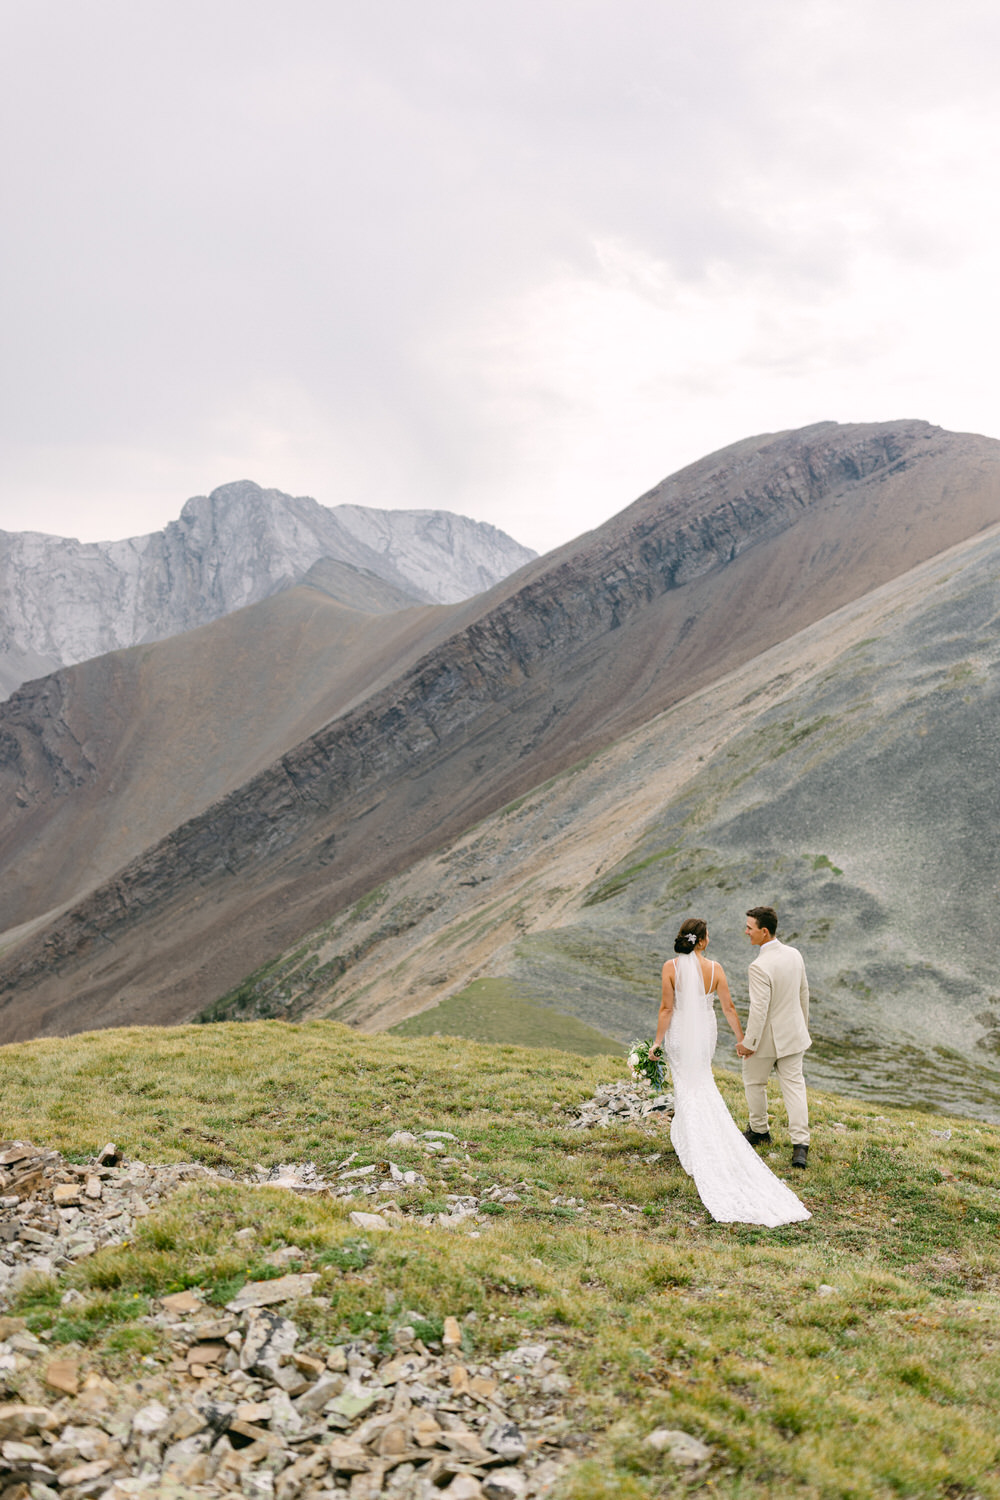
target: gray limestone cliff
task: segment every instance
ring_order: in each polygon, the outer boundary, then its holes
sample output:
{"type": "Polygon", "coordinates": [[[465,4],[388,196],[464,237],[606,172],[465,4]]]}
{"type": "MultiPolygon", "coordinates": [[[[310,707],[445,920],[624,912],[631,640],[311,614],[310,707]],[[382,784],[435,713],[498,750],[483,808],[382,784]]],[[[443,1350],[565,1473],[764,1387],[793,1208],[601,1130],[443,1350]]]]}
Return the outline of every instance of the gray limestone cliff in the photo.
{"type": "Polygon", "coordinates": [[[159,639],[202,625],[303,580],[315,565],[326,558],[390,586],[400,601],[389,607],[385,590],[378,609],[418,602],[453,603],[484,591],[536,556],[495,527],[443,511],[387,511],[348,505],[330,507],[241,480],[187,501],[178,519],[159,532],[119,541],[87,543],[35,533],[0,533],[0,695],[11,693],[21,682],[116,649],[159,639]]]}

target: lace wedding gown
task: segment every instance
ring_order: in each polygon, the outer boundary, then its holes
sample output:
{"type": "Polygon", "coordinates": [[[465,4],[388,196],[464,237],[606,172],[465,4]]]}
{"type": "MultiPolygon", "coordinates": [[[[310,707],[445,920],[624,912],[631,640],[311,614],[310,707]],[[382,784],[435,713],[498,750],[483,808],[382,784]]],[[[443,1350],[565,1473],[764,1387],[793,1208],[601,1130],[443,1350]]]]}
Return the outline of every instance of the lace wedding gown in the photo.
{"type": "Polygon", "coordinates": [[[712,994],[705,992],[700,960],[694,953],[675,958],[675,1004],[664,1046],[673,1077],[674,1113],[670,1131],[671,1142],[684,1169],[694,1180],[699,1196],[712,1217],[719,1222],[740,1222],[774,1227],[812,1217],[796,1195],[772,1173],[735,1124],[716,1085],[710,1066],[717,1041],[717,1024],[712,994]]]}

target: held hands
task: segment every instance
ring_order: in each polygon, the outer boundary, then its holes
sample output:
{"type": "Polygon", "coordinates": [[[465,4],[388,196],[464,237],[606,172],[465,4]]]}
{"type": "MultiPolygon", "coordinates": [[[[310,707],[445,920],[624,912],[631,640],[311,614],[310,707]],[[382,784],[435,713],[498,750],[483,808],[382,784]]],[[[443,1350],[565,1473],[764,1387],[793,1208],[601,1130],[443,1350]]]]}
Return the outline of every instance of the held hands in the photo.
{"type": "Polygon", "coordinates": [[[755,1049],[752,1049],[745,1046],[744,1042],[741,1041],[736,1043],[736,1051],[738,1056],[742,1058],[746,1058],[754,1055],[755,1049]]]}

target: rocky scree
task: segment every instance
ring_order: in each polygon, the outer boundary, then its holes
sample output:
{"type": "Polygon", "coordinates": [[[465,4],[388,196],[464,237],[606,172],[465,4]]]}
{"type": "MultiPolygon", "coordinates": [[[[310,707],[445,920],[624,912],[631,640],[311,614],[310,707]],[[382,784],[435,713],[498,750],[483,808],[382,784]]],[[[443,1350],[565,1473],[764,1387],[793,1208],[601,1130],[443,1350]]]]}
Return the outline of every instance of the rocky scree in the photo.
{"type": "MultiPolygon", "coordinates": [[[[423,1343],[415,1331],[425,1319],[409,1309],[396,1322],[391,1353],[363,1338],[332,1346],[308,1342],[293,1319],[296,1302],[330,1306],[314,1289],[320,1275],[290,1270],[274,1279],[246,1283],[221,1312],[192,1289],[161,1298],[139,1322],[165,1334],[172,1355],[167,1367],[150,1357],[150,1377],[123,1387],[85,1365],[79,1350],[55,1358],[45,1335],[35,1336],[20,1318],[0,1316],[0,1500],[121,1500],[142,1494],[170,1499],[237,1494],[256,1500],[321,1500],[325,1497],[478,1500],[530,1500],[547,1495],[586,1441],[574,1429],[566,1404],[571,1382],[560,1369],[555,1341],[525,1343],[489,1360],[467,1359],[462,1324],[446,1317],[441,1345],[423,1343]]],[[[82,1166],[28,1142],[0,1141],[0,1308],[34,1276],[56,1275],[87,1255],[128,1242],[138,1221],[185,1183],[235,1180],[236,1173],[193,1163],[156,1165],[124,1160],[112,1143],[82,1166]]],[[[446,1196],[448,1211],[429,1213],[394,1200],[408,1188],[428,1186],[425,1175],[389,1160],[358,1164],[356,1149],[326,1175],[312,1162],[255,1168],[240,1179],[244,1184],[372,1202],[348,1216],[362,1233],[387,1232],[405,1220],[479,1235],[499,1206],[520,1203],[531,1191],[527,1182],[446,1196]]],[[[610,1082],[581,1104],[570,1128],[593,1128],[665,1115],[673,1101],[643,1085],[610,1082]]],[[[463,1167],[471,1158],[449,1154],[468,1146],[449,1131],[395,1131],[386,1145],[424,1153],[429,1166],[463,1167]]],[[[305,1252],[289,1245],[263,1258],[280,1271],[308,1260],[305,1252]]],[[[68,1310],[83,1298],[69,1289],[61,1299],[68,1310]]],[[[555,1197],[550,1201],[584,1212],[584,1204],[555,1197]]]]}
{"type": "MultiPolygon", "coordinates": [[[[440,1346],[424,1344],[414,1331],[424,1317],[411,1308],[398,1319],[389,1354],[365,1338],[331,1346],[306,1343],[293,1317],[296,1302],[330,1303],[313,1292],[318,1275],[294,1273],[246,1284],[221,1312],[192,1289],[159,1299],[153,1312],[137,1321],[165,1334],[173,1356],[165,1370],[151,1359],[151,1377],[124,1387],[83,1366],[80,1353],[54,1358],[44,1335],[35,1337],[20,1318],[0,1317],[0,1381],[9,1400],[0,1404],[0,1500],[123,1500],[129,1496],[185,1497],[239,1494],[254,1500],[315,1500],[345,1493],[355,1500],[384,1495],[416,1500],[445,1493],[457,1500],[528,1500],[548,1494],[573,1453],[565,1398],[570,1384],[547,1342],[522,1344],[491,1360],[466,1359],[462,1325],[446,1317],[440,1346]]],[[[0,1145],[1,1301],[37,1274],[53,1274],[96,1249],[124,1242],[137,1219],[182,1183],[226,1176],[193,1163],[157,1167],[121,1161],[111,1145],[84,1167],[22,1141],[0,1145]]],[[[378,1193],[381,1184],[349,1160],[330,1183],[312,1165],[258,1170],[251,1181],[301,1192],[378,1193]]],[[[463,1223],[474,1212],[472,1195],[451,1214],[422,1217],[430,1222],[463,1223]]],[[[265,1258],[279,1269],[307,1258],[293,1245],[265,1258]]],[[[381,1213],[350,1215],[361,1228],[391,1228],[381,1213]]],[[[429,1132],[424,1142],[429,1155],[441,1153],[446,1132],[429,1132]]],[[[83,1299],[70,1289],[63,1304],[83,1299]]]]}

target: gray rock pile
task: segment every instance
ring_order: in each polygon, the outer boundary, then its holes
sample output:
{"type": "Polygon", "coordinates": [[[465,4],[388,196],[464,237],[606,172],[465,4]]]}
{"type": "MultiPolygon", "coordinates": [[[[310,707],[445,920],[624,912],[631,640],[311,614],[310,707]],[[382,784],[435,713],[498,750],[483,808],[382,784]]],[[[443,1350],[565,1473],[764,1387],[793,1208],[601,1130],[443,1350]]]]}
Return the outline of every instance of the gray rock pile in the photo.
{"type": "MultiPolygon", "coordinates": [[[[387,1159],[355,1167],[356,1150],[327,1177],[313,1162],[256,1168],[240,1180],[230,1169],[218,1171],[195,1162],[155,1165],[121,1159],[114,1145],[108,1145],[87,1165],[74,1165],[58,1154],[27,1142],[0,1142],[0,1307],[17,1291],[26,1275],[50,1275],[102,1248],[117,1246],[130,1240],[136,1223],[179,1187],[193,1181],[241,1181],[248,1185],[281,1188],[305,1195],[326,1194],[344,1199],[370,1198],[378,1214],[355,1212],[350,1216],[357,1227],[370,1231],[390,1229],[404,1218],[429,1226],[464,1227],[474,1232],[486,1225],[498,1206],[522,1201],[516,1187],[496,1182],[484,1191],[442,1194],[448,1210],[425,1214],[413,1202],[401,1205],[396,1198],[410,1188],[427,1188],[427,1177],[387,1159]]],[[[470,1157],[446,1155],[446,1142],[457,1142],[453,1134],[438,1132],[396,1132],[387,1144],[420,1149],[442,1169],[465,1169],[470,1157]]]]}
{"type": "MultiPolygon", "coordinates": [[[[566,1402],[569,1383],[547,1343],[523,1344],[492,1360],[466,1358],[461,1324],[449,1316],[440,1344],[424,1344],[414,1331],[424,1320],[412,1310],[398,1320],[390,1353],[366,1338],[332,1346],[311,1342],[294,1321],[296,1303],[330,1306],[315,1290],[320,1275],[295,1269],[309,1257],[291,1245],[267,1257],[280,1276],[245,1285],[223,1310],[207,1305],[196,1290],[165,1297],[138,1324],[156,1329],[169,1346],[169,1365],[149,1359],[150,1377],[125,1388],[84,1365],[75,1345],[56,1349],[19,1319],[0,1316],[0,1500],[124,1500],[139,1495],[171,1500],[241,1494],[249,1500],[376,1500],[432,1500],[532,1500],[548,1495],[573,1454],[566,1402]]],[[[34,1275],[58,1275],[82,1257],[128,1242],[138,1221],[183,1184],[236,1177],[193,1162],[158,1166],[123,1159],[112,1144],[83,1166],[28,1142],[0,1142],[0,1308],[34,1275]]],[[[448,1131],[398,1131],[388,1138],[385,1159],[370,1161],[358,1149],[325,1173],[313,1162],[254,1168],[245,1184],[368,1202],[348,1215],[361,1232],[387,1231],[406,1220],[478,1233],[501,1208],[534,1195],[528,1182],[476,1184],[466,1146],[448,1131]],[[389,1158],[393,1147],[422,1154],[443,1189],[442,1172],[469,1189],[442,1194],[448,1210],[425,1214],[406,1190],[429,1187],[428,1177],[389,1158]]],[[[580,1129],[666,1116],[672,1099],[629,1083],[601,1085],[572,1123],[580,1129]]],[[[582,1201],[549,1196],[552,1205],[584,1212],[582,1201]]],[[[62,1299],[68,1311],[81,1294],[69,1289],[62,1299]]]]}
{"type": "Polygon", "coordinates": [[[93,1371],[81,1379],[75,1360],[48,1361],[46,1346],[10,1319],[3,1320],[0,1360],[5,1376],[63,1393],[57,1401],[17,1401],[0,1405],[0,1497],[4,1500],[71,1500],[242,1495],[251,1500],[372,1500],[379,1496],[424,1500],[443,1494],[457,1500],[525,1500],[548,1495],[573,1453],[563,1446],[571,1426],[562,1408],[569,1384],[545,1343],[521,1345],[490,1361],[464,1359],[459,1321],[447,1318],[440,1348],[428,1347],[415,1335],[413,1323],[399,1323],[388,1355],[366,1340],[328,1347],[304,1341],[291,1313],[313,1278],[297,1276],[248,1285],[223,1311],[206,1306],[190,1291],[166,1297],[143,1322],[164,1332],[174,1353],[170,1375],[122,1388],[93,1371]]]}
{"type": "MultiPolygon", "coordinates": [[[[355,1211],[349,1216],[356,1227],[369,1231],[392,1229],[394,1223],[406,1218],[428,1227],[435,1225],[453,1228],[486,1225],[498,1206],[520,1203],[527,1183],[507,1185],[496,1182],[481,1192],[444,1193],[447,1210],[426,1214],[412,1204],[401,1204],[395,1199],[409,1188],[427,1188],[429,1179],[417,1170],[406,1170],[390,1159],[354,1165],[361,1153],[354,1150],[326,1178],[314,1163],[282,1164],[271,1169],[259,1168],[249,1180],[250,1184],[280,1187],[303,1194],[324,1193],[343,1199],[371,1198],[378,1213],[355,1211]]],[[[399,1129],[390,1136],[386,1145],[421,1150],[438,1169],[464,1170],[472,1160],[464,1148],[468,1145],[449,1132],[437,1130],[414,1132],[399,1129]],[[464,1151],[462,1156],[448,1154],[449,1148],[464,1151]]]]}
{"type": "Polygon", "coordinates": [[[648,1121],[651,1117],[664,1117],[673,1112],[673,1097],[671,1093],[653,1093],[648,1084],[624,1082],[601,1084],[591,1098],[579,1106],[579,1114],[570,1124],[570,1128],[586,1129],[624,1123],[648,1121]]]}
{"type": "MultiPolygon", "coordinates": [[[[463,1329],[455,1317],[446,1318],[440,1344],[424,1344],[414,1331],[424,1320],[412,1309],[398,1320],[389,1354],[365,1338],[333,1346],[308,1341],[293,1318],[297,1302],[327,1307],[330,1300],[316,1295],[317,1273],[293,1272],[244,1286],[223,1310],[207,1305],[194,1290],[165,1297],[138,1323],[157,1330],[170,1347],[169,1366],[150,1359],[151,1377],[124,1388],[84,1365],[74,1345],[57,1350],[18,1318],[0,1317],[0,1500],[77,1500],[242,1495],[251,1500],[375,1500],[429,1500],[442,1494],[460,1500],[530,1500],[547,1495],[570,1458],[566,1378],[546,1343],[520,1345],[497,1358],[469,1360],[463,1353],[463,1329]]],[[[112,1145],[85,1167],[21,1141],[0,1143],[0,1304],[34,1274],[56,1275],[81,1257],[127,1241],[136,1221],[183,1183],[231,1176],[191,1163],[157,1167],[122,1161],[112,1145]]],[[[311,1163],[256,1169],[248,1181],[305,1193],[385,1195],[378,1214],[351,1212],[358,1228],[388,1229],[403,1217],[392,1190],[425,1183],[421,1175],[384,1162],[356,1168],[354,1152],[328,1179],[311,1163]]],[[[521,1201],[514,1190],[496,1183],[483,1196],[448,1194],[449,1213],[417,1216],[421,1222],[468,1226],[484,1203],[521,1201]]],[[[292,1245],[266,1257],[278,1271],[308,1258],[292,1245]]],[[[436,1157],[454,1137],[436,1131],[423,1142],[436,1157]]],[[[82,1294],[70,1289],[62,1299],[69,1313],[82,1294]]]]}
{"type": "Polygon", "coordinates": [[[8,1292],[16,1291],[25,1274],[50,1274],[100,1249],[128,1241],[137,1218],[145,1216],[166,1196],[188,1181],[218,1177],[211,1169],[195,1163],[150,1166],[138,1161],[123,1163],[113,1145],[107,1145],[90,1164],[80,1166],[69,1163],[57,1152],[43,1150],[27,1142],[0,1142],[0,1305],[8,1292]]]}

